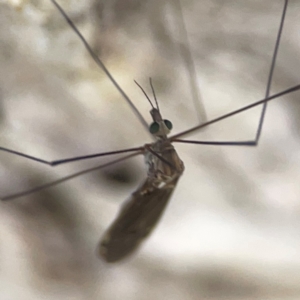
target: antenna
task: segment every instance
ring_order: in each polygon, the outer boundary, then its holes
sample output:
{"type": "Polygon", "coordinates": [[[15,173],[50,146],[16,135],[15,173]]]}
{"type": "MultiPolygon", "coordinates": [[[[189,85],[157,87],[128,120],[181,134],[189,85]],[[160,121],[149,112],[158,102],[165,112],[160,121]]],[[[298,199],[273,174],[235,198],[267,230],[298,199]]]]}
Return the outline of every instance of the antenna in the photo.
{"type": "Polygon", "coordinates": [[[140,84],[135,80],[134,81],[136,84],[142,91],[148,100],[152,108],[155,109],[155,108],[147,94],[140,84]]]}
{"type": "Polygon", "coordinates": [[[149,78],[150,84],[152,91],[155,101],[157,108],[158,111],[160,111],[158,103],[155,92],[152,82],[152,78],[151,77],[149,78]]]}

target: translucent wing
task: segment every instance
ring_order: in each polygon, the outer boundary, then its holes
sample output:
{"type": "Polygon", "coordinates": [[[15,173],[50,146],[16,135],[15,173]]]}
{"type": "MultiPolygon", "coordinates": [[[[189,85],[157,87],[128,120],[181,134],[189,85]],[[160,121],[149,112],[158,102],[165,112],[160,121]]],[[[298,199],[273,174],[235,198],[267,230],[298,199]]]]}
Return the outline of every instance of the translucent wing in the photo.
{"type": "Polygon", "coordinates": [[[155,187],[153,184],[153,179],[147,179],[131,196],[121,209],[116,219],[108,229],[104,235],[99,245],[99,254],[108,262],[114,262],[123,258],[131,253],[138,247],[142,240],[148,236],[159,220],[177,183],[179,176],[175,176],[173,179],[162,187],[155,187]]]}

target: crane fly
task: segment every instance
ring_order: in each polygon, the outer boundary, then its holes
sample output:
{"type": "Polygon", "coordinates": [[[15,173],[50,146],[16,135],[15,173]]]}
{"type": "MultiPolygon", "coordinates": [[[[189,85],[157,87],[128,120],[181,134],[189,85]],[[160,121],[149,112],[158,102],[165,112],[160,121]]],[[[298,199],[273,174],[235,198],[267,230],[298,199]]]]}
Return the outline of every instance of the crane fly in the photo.
{"type": "MultiPolygon", "coordinates": [[[[123,206],[115,220],[105,233],[99,245],[98,251],[101,257],[108,262],[113,262],[121,260],[131,254],[150,233],[158,222],[184,170],[184,165],[171,143],[175,142],[208,145],[241,146],[254,146],[258,144],[268,101],[275,99],[281,96],[299,90],[300,84],[270,96],[270,89],[287,6],[289,2],[285,0],[274,51],[265,97],[261,100],[217,118],[207,121],[175,135],[168,137],[173,125],[169,120],[164,119],[160,110],[151,78],[150,82],[155,106],[139,83],[136,83],[148,100],[152,108],[150,112],[153,122],[148,128],[155,141],[140,147],[82,156],[52,161],[49,161],[0,146],[0,150],[26,158],[46,165],[55,166],[71,162],[92,158],[124,153],[130,153],[118,159],[71,175],[35,188],[1,197],[3,201],[11,200],[48,188],[94,170],[98,170],[139,155],[144,155],[148,170],[146,179],[132,194],[123,206]],[[250,141],[237,142],[233,141],[207,141],[188,140],[180,139],[209,125],[220,121],[260,105],[263,106],[255,139],[250,141]]],[[[51,1],[82,42],[94,61],[104,72],[132,109],[144,127],[148,127],[147,123],[131,101],[115,80],[102,61],[95,53],[77,28],[61,7],[55,0],[51,1]]],[[[189,62],[191,78],[195,78],[193,65],[190,53],[186,53],[189,62]]],[[[174,0],[179,6],[181,3],[174,0]]]]}
{"type": "Polygon", "coordinates": [[[151,231],[161,216],[173,192],[179,178],[184,170],[184,166],[170,141],[168,140],[167,135],[172,128],[172,123],[168,120],[163,120],[156,100],[157,108],[153,106],[150,112],[154,122],[150,125],[149,130],[158,140],[153,144],[145,145],[145,159],[148,166],[148,174],[147,178],[142,184],[131,196],[122,208],[117,218],[107,231],[104,236],[100,245],[99,250],[100,254],[108,261],[117,261],[133,251],[139,244],[151,231]]]}

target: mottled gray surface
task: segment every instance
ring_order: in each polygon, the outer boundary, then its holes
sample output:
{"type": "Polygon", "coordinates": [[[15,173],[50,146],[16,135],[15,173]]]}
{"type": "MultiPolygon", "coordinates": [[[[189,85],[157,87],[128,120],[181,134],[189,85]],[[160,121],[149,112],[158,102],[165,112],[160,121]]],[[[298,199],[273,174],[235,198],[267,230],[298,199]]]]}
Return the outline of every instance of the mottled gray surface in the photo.
{"type": "MultiPolygon", "coordinates": [[[[299,92],[272,102],[269,106],[260,145],[256,148],[176,145],[186,169],[161,223],[136,255],[120,264],[106,265],[95,256],[95,248],[105,228],[109,225],[123,201],[134,190],[145,175],[143,159],[138,158],[117,166],[75,179],[60,186],[7,203],[1,203],[0,215],[0,299],[7,299],[159,299],[300,299],[300,229],[299,96],[299,92]]],[[[0,104],[0,145],[50,160],[143,145],[150,138],[113,86],[94,64],[77,38],[49,1],[16,1],[8,0],[0,3],[0,104]]],[[[88,39],[121,85],[149,122],[149,104],[134,83],[134,78],[149,91],[148,78],[152,76],[163,115],[173,121],[175,133],[195,125],[198,120],[193,109],[186,71],[172,42],[170,31],[177,31],[172,10],[164,1],[65,1],[60,2],[88,39]]],[[[284,1],[240,1],[182,0],[203,100],[209,120],[264,97],[269,67],[282,8],[284,1]]],[[[4,195],[32,187],[111,159],[97,159],[53,168],[0,152],[0,194],[4,195]]],[[[300,5],[298,1],[290,1],[287,18],[272,87],[272,94],[300,83],[299,60],[300,5]]],[[[224,140],[248,140],[254,137],[260,112],[259,108],[214,125],[195,135],[195,139],[224,140]]]]}

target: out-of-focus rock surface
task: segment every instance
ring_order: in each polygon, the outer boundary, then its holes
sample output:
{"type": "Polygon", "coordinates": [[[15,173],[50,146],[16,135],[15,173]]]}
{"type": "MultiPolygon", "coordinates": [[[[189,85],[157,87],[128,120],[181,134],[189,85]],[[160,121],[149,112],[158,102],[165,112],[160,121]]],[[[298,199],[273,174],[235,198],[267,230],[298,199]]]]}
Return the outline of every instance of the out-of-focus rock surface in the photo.
{"type": "MultiPolygon", "coordinates": [[[[96,257],[95,249],[103,232],[113,219],[121,204],[138,185],[146,173],[142,157],[73,180],[56,187],[10,202],[0,203],[0,266],[0,299],[211,299],[300,299],[300,227],[299,92],[270,102],[259,146],[255,148],[203,146],[180,144],[175,147],[187,167],[163,218],[152,235],[134,256],[120,264],[107,265],[96,257]]],[[[150,141],[149,136],[108,79],[95,65],[76,36],[49,1],[7,1],[0,3],[0,146],[50,160],[138,146],[150,141]]],[[[163,116],[173,122],[175,133],[196,125],[198,120],[192,105],[188,76],[172,40],[179,35],[171,1],[59,1],[82,31],[114,76],[148,121],[150,105],[132,80],[136,80],[150,93],[148,78],[152,77],[163,116]]],[[[203,101],[209,120],[263,98],[282,9],[283,1],[189,1],[182,2],[203,101]]],[[[21,191],[112,159],[108,157],[52,168],[5,153],[0,153],[0,196],[21,191]]],[[[299,69],[300,7],[298,1],[290,1],[271,92],[275,93],[300,83],[299,69]]],[[[257,108],[212,126],[188,138],[211,140],[251,140],[255,135],[261,109],[257,108]]]]}

